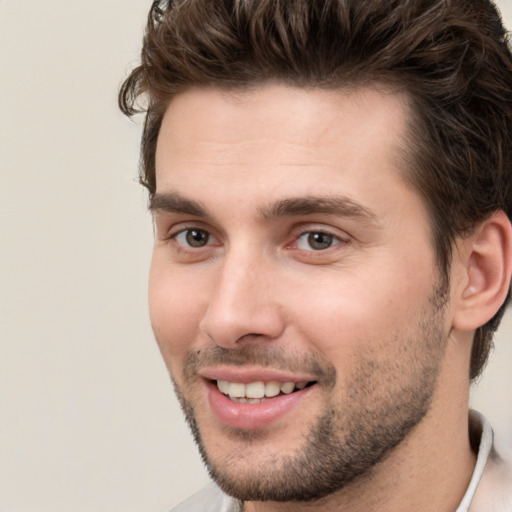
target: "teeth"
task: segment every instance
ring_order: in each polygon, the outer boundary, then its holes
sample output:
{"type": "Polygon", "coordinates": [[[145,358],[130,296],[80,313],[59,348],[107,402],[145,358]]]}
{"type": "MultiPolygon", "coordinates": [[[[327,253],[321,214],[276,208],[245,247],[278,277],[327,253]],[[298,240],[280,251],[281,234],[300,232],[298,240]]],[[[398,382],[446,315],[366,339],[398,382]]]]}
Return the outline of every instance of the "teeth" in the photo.
{"type": "Polygon", "coordinates": [[[229,394],[229,386],[230,386],[229,382],[225,381],[218,380],[217,383],[217,385],[220,391],[224,394],[229,394]]]}
{"type": "Polygon", "coordinates": [[[259,403],[265,400],[265,399],[245,398],[231,398],[231,400],[232,400],[239,403],[243,403],[250,404],[259,403]]]}
{"type": "Polygon", "coordinates": [[[281,391],[286,394],[292,393],[295,387],[295,384],[291,382],[287,382],[281,385],[281,391]]]}
{"type": "Polygon", "coordinates": [[[296,390],[303,390],[307,385],[307,381],[301,382],[289,382],[281,383],[276,381],[272,381],[265,383],[261,381],[252,382],[247,384],[230,382],[219,380],[217,382],[218,389],[224,394],[227,395],[232,399],[240,403],[259,403],[262,399],[275,397],[281,393],[289,394],[296,390]]]}
{"type": "Polygon", "coordinates": [[[245,388],[245,396],[248,398],[253,398],[257,399],[265,397],[265,384],[262,382],[254,382],[246,385],[245,388]]]}
{"type": "Polygon", "coordinates": [[[275,381],[270,381],[272,382],[268,382],[265,386],[265,396],[269,397],[273,397],[277,396],[280,392],[281,391],[280,387],[281,385],[280,383],[275,381]]]}
{"type": "Polygon", "coordinates": [[[241,398],[246,396],[246,387],[244,384],[240,383],[230,383],[228,392],[229,396],[236,398],[241,398]]]}

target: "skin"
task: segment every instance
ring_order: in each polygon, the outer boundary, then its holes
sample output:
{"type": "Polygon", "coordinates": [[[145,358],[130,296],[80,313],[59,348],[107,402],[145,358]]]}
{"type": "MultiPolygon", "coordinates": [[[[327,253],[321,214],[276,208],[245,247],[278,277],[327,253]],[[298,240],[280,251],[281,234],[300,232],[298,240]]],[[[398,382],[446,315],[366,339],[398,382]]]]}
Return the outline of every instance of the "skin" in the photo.
{"type": "Polygon", "coordinates": [[[468,366],[472,332],[453,326],[460,315],[456,299],[467,284],[463,271],[467,250],[455,251],[451,290],[443,296],[430,237],[428,215],[419,195],[403,180],[403,149],[408,117],[406,97],[370,88],[335,92],[266,85],[253,90],[228,93],[213,89],[192,89],[173,98],[161,127],[156,156],[157,198],[154,204],[156,235],[150,278],[150,310],[154,333],[181,400],[201,442],[206,460],[227,490],[242,497],[255,482],[286,488],[287,477],[303,462],[310,438],[325,418],[331,417],[332,445],[341,451],[354,434],[362,454],[372,436],[381,430],[402,429],[392,442],[388,439],[380,457],[338,489],[310,502],[265,501],[249,493],[244,510],[361,510],[371,511],[454,510],[465,492],[475,462],[467,437],[468,366]],[[236,369],[258,372],[267,367],[315,382],[297,405],[266,426],[237,428],[223,423],[212,409],[203,372],[236,369]],[[304,208],[304,198],[336,198],[337,208],[304,208]],[[330,247],[320,249],[311,246],[311,232],[332,235],[330,247]],[[194,229],[209,237],[205,246],[191,247],[187,238],[194,229]],[[364,435],[356,437],[363,425],[369,425],[364,435]]]}

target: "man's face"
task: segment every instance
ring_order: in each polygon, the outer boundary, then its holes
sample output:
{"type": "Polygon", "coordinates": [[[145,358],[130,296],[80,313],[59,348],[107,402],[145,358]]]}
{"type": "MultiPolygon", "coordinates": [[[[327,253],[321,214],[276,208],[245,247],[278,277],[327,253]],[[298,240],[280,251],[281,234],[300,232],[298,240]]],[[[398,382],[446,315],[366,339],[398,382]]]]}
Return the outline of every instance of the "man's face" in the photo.
{"type": "Polygon", "coordinates": [[[405,97],[366,89],[328,92],[271,85],[249,91],[232,93],[197,88],[176,96],[168,107],[159,136],[156,159],[157,192],[154,201],[156,236],[150,279],[150,309],[154,332],[191,427],[212,474],[227,492],[244,500],[312,500],[331,493],[361,475],[370,474],[424,417],[435,394],[437,376],[450,326],[429,235],[429,219],[419,196],[400,178],[406,119],[405,97]]]}

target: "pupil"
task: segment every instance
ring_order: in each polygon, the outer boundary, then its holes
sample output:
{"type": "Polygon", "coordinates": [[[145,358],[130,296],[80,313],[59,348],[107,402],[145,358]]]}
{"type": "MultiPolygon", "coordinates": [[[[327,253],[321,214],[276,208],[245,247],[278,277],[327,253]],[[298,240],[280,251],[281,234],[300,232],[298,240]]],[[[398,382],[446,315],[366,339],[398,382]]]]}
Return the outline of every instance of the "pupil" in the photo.
{"type": "Polygon", "coordinates": [[[209,236],[207,232],[202,230],[191,229],[187,231],[186,238],[188,244],[192,247],[202,247],[206,245],[208,241],[209,236]]]}
{"type": "Polygon", "coordinates": [[[313,233],[309,234],[308,239],[309,244],[312,248],[317,250],[329,248],[332,244],[333,238],[331,235],[324,233],[316,232],[318,233],[313,233]]]}

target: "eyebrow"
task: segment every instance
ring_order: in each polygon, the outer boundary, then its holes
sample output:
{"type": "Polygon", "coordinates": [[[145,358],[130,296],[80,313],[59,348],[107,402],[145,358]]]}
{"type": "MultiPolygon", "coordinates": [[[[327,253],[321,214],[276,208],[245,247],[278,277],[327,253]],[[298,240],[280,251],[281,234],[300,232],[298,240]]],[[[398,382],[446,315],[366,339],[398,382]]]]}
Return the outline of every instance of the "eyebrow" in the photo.
{"type": "MultiPolygon", "coordinates": [[[[378,218],[371,210],[345,196],[337,195],[333,196],[313,196],[282,198],[259,209],[259,213],[262,218],[270,220],[290,216],[296,216],[318,214],[325,214],[377,222],[378,218]]],[[[207,210],[200,202],[186,198],[176,192],[156,193],[150,198],[149,209],[152,213],[159,212],[185,214],[203,218],[209,215],[207,210]]]]}
{"type": "Polygon", "coordinates": [[[326,214],[344,217],[350,217],[370,221],[377,221],[377,217],[372,211],[358,203],[345,196],[309,196],[293,198],[286,198],[271,204],[260,210],[261,215],[267,219],[274,219],[289,216],[293,216],[317,214],[326,214]]]}
{"type": "Polygon", "coordinates": [[[175,192],[171,192],[169,193],[156,193],[150,198],[149,207],[150,212],[154,213],[158,212],[187,214],[199,217],[207,217],[207,211],[200,202],[188,199],[175,192]]]}

